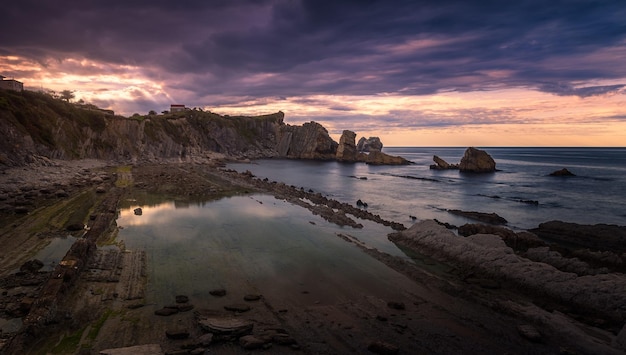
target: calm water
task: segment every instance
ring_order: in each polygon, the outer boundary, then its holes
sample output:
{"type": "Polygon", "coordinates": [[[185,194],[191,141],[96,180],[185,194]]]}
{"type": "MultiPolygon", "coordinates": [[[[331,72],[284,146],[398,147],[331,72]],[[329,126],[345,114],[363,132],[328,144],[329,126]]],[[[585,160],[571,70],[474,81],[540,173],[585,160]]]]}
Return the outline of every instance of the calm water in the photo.
{"type": "Polygon", "coordinates": [[[204,204],[177,205],[173,202],[143,206],[139,200],[121,209],[117,223],[121,228],[117,240],[123,240],[129,250],[146,250],[148,262],[148,302],[162,305],[172,303],[176,294],[185,294],[191,297],[196,306],[215,306],[216,300],[208,292],[223,287],[240,300],[247,293],[260,293],[282,304],[302,302],[298,298],[309,297],[302,292],[315,294],[315,302],[333,302],[350,297],[357,290],[382,295],[393,290],[393,282],[401,277],[351,244],[337,237],[337,233],[349,234],[368,244],[393,255],[405,257],[403,253],[387,240],[386,236],[392,229],[373,223],[364,222],[364,229],[343,228],[327,222],[305,209],[267,195],[258,194],[227,198],[204,204]],[[135,216],[132,209],[142,205],[142,215],[135,216]],[[380,281],[374,283],[372,277],[380,281]]]}
{"type": "Polygon", "coordinates": [[[229,166],[240,171],[249,170],[258,177],[278,181],[323,193],[342,202],[354,203],[359,199],[368,203],[368,210],[389,219],[411,225],[410,215],[423,219],[435,218],[441,221],[459,225],[469,221],[446,213],[446,208],[490,213],[495,212],[507,219],[511,228],[524,229],[536,227],[539,223],[554,219],[587,224],[604,223],[626,225],[626,148],[484,148],[495,159],[499,171],[492,174],[463,174],[456,170],[438,171],[429,169],[433,155],[438,155],[450,163],[459,163],[466,148],[384,148],[385,153],[402,156],[416,164],[407,166],[370,166],[363,164],[278,160],[261,160],[248,164],[234,164],[229,166]],[[547,176],[550,172],[566,168],[578,176],[565,178],[547,176]],[[538,201],[538,206],[520,201],[538,201]],[[368,179],[356,179],[350,176],[363,177],[368,179]]]}

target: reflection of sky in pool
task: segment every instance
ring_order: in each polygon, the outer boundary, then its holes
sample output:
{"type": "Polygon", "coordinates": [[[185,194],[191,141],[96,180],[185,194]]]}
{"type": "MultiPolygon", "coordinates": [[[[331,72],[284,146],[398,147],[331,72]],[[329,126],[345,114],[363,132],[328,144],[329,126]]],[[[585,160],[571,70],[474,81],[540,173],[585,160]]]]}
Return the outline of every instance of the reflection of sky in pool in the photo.
{"type": "Polygon", "coordinates": [[[350,234],[369,245],[391,254],[404,256],[387,238],[390,228],[363,221],[364,229],[342,228],[327,222],[305,209],[267,195],[229,197],[215,202],[178,208],[173,203],[165,203],[151,207],[142,206],[142,215],[134,215],[135,205],[122,210],[117,222],[121,229],[118,238],[124,241],[127,248],[145,250],[148,258],[149,292],[154,301],[160,304],[170,302],[176,294],[186,294],[199,299],[206,298],[210,289],[251,287],[247,292],[279,295],[291,292],[298,286],[334,288],[337,292],[329,292],[328,297],[338,297],[341,289],[349,290],[351,286],[367,288],[372,278],[390,279],[388,269],[353,245],[337,237],[336,233],[350,234]]]}

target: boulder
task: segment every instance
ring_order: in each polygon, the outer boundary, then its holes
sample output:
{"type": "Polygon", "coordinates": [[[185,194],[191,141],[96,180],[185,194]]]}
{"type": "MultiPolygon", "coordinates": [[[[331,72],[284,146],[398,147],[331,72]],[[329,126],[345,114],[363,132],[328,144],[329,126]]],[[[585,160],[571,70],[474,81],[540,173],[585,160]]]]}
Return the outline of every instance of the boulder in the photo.
{"type": "Polygon", "coordinates": [[[358,152],[364,152],[381,151],[383,147],[383,145],[379,138],[380,137],[370,137],[366,139],[365,137],[361,137],[358,142],[356,147],[358,152]]]}
{"type": "Polygon", "coordinates": [[[430,165],[430,169],[437,170],[458,169],[459,169],[459,165],[457,164],[451,164],[447,163],[444,159],[441,158],[436,155],[433,156],[433,160],[436,164],[430,165]]]}
{"type": "Polygon", "coordinates": [[[551,176],[563,177],[570,176],[577,176],[568,170],[569,169],[564,168],[559,170],[558,170],[551,173],[548,175],[551,176]]]}
{"type": "Polygon", "coordinates": [[[473,147],[469,147],[465,152],[463,157],[460,162],[459,167],[460,171],[463,172],[484,173],[496,171],[496,164],[492,157],[486,152],[482,150],[473,147]]]}
{"type": "Polygon", "coordinates": [[[357,155],[357,151],[355,142],[356,134],[353,132],[348,130],[344,130],[340,138],[338,147],[337,148],[336,159],[339,161],[353,162],[356,161],[357,155]]]}

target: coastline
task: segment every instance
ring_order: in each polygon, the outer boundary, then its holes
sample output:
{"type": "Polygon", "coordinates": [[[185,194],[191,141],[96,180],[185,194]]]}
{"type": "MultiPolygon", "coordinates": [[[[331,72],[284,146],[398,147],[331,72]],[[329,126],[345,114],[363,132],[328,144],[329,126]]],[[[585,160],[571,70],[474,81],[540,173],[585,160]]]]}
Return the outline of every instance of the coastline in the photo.
{"type": "MultiPolygon", "coordinates": [[[[626,334],[618,325],[623,318],[607,324],[584,317],[571,317],[571,308],[536,290],[532,293],[522,292],[517,284],[509,285],[506,280],[494,286],[488,273],[469,275],[433,273],[419,263],[410,263],[363,245],[348,233],[337,236],[351,243],[405,277],[402,286],[405,309],[397,309],[375,302],[355,301],[344,314],[334,307],[325,307],[323,311],[351,325],[348,329],[328,327],[313,333],[322,339],[311,340],[312,323],[319,320],[305,311],[292,310],[284,314],[266,299],[258,314],[250,316],[260,323],[269,319],[286,328],[299,346],[284,349],[309,353],[339,353],[365,349],[372,344],[381,342],[395,347],[401,354],[417,347],[425,352],[442,353],[491,349],[523,353],[530,349],[539,353],[558,353],[560,348],[585,352],[623,353],[626,334]],[[446,324],[430,325],[425,324],[442,316],[447,319],[446,324]],[[539,339],[530,337],[527,329],[535,329],[540,335],[539,339]],[[380,320],[388,313],[394,314],[394,321],[380,320]],[[365,320],[357,312],[360,306],[369,317],[365,320]],[[421,294],[412,300],[409,290],[421,294]],[[350,333],[358,333],[357,339],[350,333]]],[[[46,238],[54,238],[64,223],[48,224],[33,235],[30,228],[32,218],[51,219],[44,211],[50,208],[72,208],[66,203],[90,190],[93,200],[81,206],[88,206],[81,217],[88,217],[113,193],[116,206],[132,190],[167,196],[202,197],[207,202],[224,196],[254,192],[268,193],[310,210],[336,224],[358,228],[358,219],[364,219],[390,226],[398,232],[406,228],[399,223],[385,220],[361,209],[283,184],[256,179],[252,174],[225,170],[221,161],[209,161],[205,164],[177,163],[121,167],[101,161],[89,161],[51,162],[50,170],[38,167],[5,170],[0,177],[2,185],[13,189],[3,201],[21,201],[11,208],[26,207],[26,213],[18,215],[7,207],[2,242],[13,254],[5,254],[0,262],[3,277],[24,263],[46,238]],[[96,194],[97,187],[103,187],[105,191],[96,194]]],[[[89,305],[92,314],[84,310],[85,304],[78,304],[76,297],[83,296],[89,282],[78,276],[68,291],[63,291],[59,302],[77,313],[68,322],[75,328],[95,322],[108,311],[128,310],[129,304],[138,304],[136,300],[113,299],[110,304],[100,301],[103,297],[95,297],[89,305]]],[[[131,346],[122,342],[149,340],[170,351],[180,345],[164,336],[166,323],[153,330],[136,325],[137,339],[115,339],[115,335],[129,329],[121,321],[115,324],[122,327],[114,332],[109,317],[94,340],[93,352],[112,347],[131,346]]],[[[67,320],[55,318],[60,325],[52,326],[38,325],[19,334],[27,339],[34,334],[61,332],[67,320]]],[[[114,228],[94,237],[94,243],[114,239],[115,221],[111,215],[108,222],[114,228]]],[[[133,310],[140,319],[149,323],[153,317],[144,305],[133,310]]],[[[245,353],[244,349],[234,348],[223,345],[211,346],[211,351],[245,353]]],[[[436,257],[436,249],[430,263],[450,263],[450,256],[436,257]]],[[[29,295],[32,306],[38,306],[37,285],[29,295]]],[[[7,342],[9,349],[18,349],[20,338],[16,337],[7,342]]],[[[463,269],[463,257],[451,263],[463,269]]],[[[180,322],[192,322],[191,316],[181,315],[180,322]]],[[[101,214],[86,224],[91,230],[101,214]]],[[[81,216],[68,216],[66,222],[81,216]]],[[[143,279],[136,275],[134,281],[143,279]]]]}

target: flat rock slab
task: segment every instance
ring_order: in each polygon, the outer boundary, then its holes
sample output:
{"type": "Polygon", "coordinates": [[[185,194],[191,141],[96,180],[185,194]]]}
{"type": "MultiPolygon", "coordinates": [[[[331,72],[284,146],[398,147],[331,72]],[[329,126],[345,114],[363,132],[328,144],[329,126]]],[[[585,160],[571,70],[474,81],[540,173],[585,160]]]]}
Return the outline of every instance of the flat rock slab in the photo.
{"type": "Polygon", "coordinates": [[[140,345],[122,348],[118,348],[102,350],[98,353],[101,355],[164,355],[164,352],[159,344],[146,344],[144,345],[140,345]]]}
{"type": "Polygon", "coordinates": [[[215,335],[238,336],[246,335],[251,333],[254,325],[251,321],[235,318],[206,318],[198,321],[199,326],[205,331],[215,335]]]}

